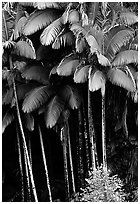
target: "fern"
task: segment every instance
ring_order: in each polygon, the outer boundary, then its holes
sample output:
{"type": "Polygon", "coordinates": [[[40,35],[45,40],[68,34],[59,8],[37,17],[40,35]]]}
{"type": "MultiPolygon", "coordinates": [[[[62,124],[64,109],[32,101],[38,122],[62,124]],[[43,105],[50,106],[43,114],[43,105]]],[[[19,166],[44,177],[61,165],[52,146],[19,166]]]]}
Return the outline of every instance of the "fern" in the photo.
{"type": "Polygon", "coordinates": [[[53,43],[56,37],[58,37],[58,36],[64,27],[64,25],[62,21],[62,18],[58,18],[58,19],[54,21],[47,27],[46,27],[40,37],[40,40],[43,46],[44,44],[45,46],[49,45],[53,43]]]}
{"type": "Polygon", "coordinates": [[[42,83],[46,85],[46,84],[50,83],[48,81],[48,74],[46,68],[40,65],[41,66],[37,65],[32,65],[30,66],[26,66],[26,67],[22,73],[22,77],[27,79],[30,80],[35,80],[42,83]]]}
{"type": "Polygon", "coordinates": [[[75,73],[74,74],[74,82],[77,83],[85,83],[88,79],[88,77],[90,65],[83,66],[83,64],[80,68],[76,69],[75,73]]]}
{"type": "Polygon", "coordinates": [[[47,109],[44,115],[46,126],[47,128],[51,128],[56,125],[57,122],[61,114],[64,109],[64,103],[57,95],[55,96],[54,97],[48,105],[47,109]]]}
{"type": "Polygon", "coordinates": [[[121,70],[119,69],[113,68],[109,70],[107,76],[108,74],[108,79],[114,84],[118,86],[122,87],[128,91],[130,92],[134,92],[135,91],[135,87],[131,78],[125,73],[121,70]]]}
{"type": "Polygon", "coordinates": [[[54,9],[48,9],[50,8],[43,10],[38,10],[32,13],[27,20],[27,21],[24,28],[23,33],[26,35],[30,35],[41,29],[42,29],[50,24],[56,19],[60,16],[58,15],[60,15],[58,10],[54,9]]]}
{"type": "Polygon", "coordinates": [[[112,63],[113,66],[122,66],[127,64],[134,63],[138,64],[138,51],[134,50],[127,50],[125,51],[119,52],[116,56],[112,63]]]}
{"type": "Polygon", "coordinates": [[[3,134],[6,128],[7,126],[8,128],[8,124],[9,125],[13,122],[14,118],[14,116],[12,112],[11,113],[11,109],[9,109],[5,114],[2,121],[2,132],[3,134]]]}
{"type": "Polygon", "coordinates": [[[68,85],[66,86],[62,89],[62,95],[65,100],[66,104],[70,104],[69,105],[71,109],[78,109],[80,105],[81,101],[80,95],[79,94],[76,88],[75,88],[71,86],[68,85]]]}
{"type": "Polygon", "coordinates": [[[31,112],[35,110],[45,103],[46,102],[47,102],[49,98],[53,93],[51,89],[49,88],[51,87],[45,86],[42,86],[38,87],[34,89],[28,93],[27,93],[23,102],[23,105],[22,110],[27,113],[31,112]]]}

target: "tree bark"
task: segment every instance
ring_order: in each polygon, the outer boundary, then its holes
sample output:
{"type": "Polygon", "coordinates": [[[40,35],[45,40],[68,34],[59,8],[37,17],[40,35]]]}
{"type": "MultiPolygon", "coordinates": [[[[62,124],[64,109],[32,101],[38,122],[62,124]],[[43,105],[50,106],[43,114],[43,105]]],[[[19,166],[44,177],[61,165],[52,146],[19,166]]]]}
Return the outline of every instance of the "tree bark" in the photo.
{"type": "Polygon", "coordinates": [[[60,135],[61,133],[61,138],[63,150],[64,167],[64,173],[65,183],[65,187],[66,191],[65,189],[66,195],[66,201],[69,201],[70,196],[69,181],[68,169],[67,156],[67,135],[64,133],[66,133],[65,126],[62,128],[61,127],[61,131],[60,135]]]}
{"type": "Polygon", "coordinates": [[[52,195],[50,185],[49,177],[48,170],[47,166],[45,153],[44,148],[42,134],[40,126],[38,124],[40,138],[41,148],[43,159],[43,160],[45,171],[47,183],[47,186],[49,194],[49,201],[52,202],[52,195]]]}
{"type": "Polygon", "coordinates": [[[91,94],[88,88],[88,114],[89,130],[90,142],[91,158],[92,166],[92,170],[95,170],[96,168],[96,158],[97,154],[96,145],[95,130],[94,126],[92,113],[91,100],[91,94]]]}
{"type": "MultiPolygon", "coordinates": [[[[25,136],[22,123],[19,109],[17,94],[16,89],[15,80],[13,76],[13,84],[14,94],[16,106],[17,112],[17,114],[19,125],[20,128],[23,141],[23,148],[24,148],[27,159],[28,166],[29,170],[29,173],[31,181],[32,189],[35,201],[38,202],[36,190],[34,181],[33,174],[30,162],[28,151],[26,142],[25,137],[25,136]]],[[[13,70],[13,67],[11,55],[9,55],[10,70],[13,70]]]]}

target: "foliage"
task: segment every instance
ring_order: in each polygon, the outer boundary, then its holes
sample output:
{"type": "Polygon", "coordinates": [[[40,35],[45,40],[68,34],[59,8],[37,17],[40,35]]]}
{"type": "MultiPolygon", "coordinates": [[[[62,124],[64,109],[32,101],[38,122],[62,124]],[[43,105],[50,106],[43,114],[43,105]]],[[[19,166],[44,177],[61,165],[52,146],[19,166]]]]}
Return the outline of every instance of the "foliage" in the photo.
{"type": "Polygon", "coordinates": [[[123,184],[121,180],[119,179],[117,175],[110,176],[109,170],[108,172],[105,172],[102,167],[99,168],[89,173],[89,177],[86,180],[86,187],[83,189],[74,197],[77,197],[73,200],[72,201],[76,202],[80,201],[81,202],[121,202],[125,201],[125,197],[126,195],[123,189],[123,184]]]}

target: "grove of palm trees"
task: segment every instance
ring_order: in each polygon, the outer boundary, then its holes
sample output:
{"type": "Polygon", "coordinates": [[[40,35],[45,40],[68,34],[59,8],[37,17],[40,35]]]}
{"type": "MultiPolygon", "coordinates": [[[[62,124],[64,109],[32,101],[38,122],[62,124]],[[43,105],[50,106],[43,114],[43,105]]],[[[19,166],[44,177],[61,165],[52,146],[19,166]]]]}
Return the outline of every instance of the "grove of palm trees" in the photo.
{"type": "Polygon", "coordinates": [[[2,202],[114,202],[138,202],[138,2],[2,2],[2,9],[2,126],[2,202]]]}

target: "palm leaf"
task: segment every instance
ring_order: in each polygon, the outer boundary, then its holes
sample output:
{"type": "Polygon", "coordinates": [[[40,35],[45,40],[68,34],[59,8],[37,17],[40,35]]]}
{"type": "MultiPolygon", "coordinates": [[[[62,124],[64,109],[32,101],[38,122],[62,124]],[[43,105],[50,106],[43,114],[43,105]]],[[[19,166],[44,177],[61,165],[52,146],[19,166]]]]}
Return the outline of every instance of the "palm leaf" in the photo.
{"type": "Polygon", "coordinates": [[[22,35],[24,26],[27,20],[28,19],[24,16],[22,16],[18,21],[15,27],[14,32],[14,40],[15,40],[21,36],[22,35]]]}
{"type": "Polygon", "coordinates": [[[19,4],[26,7],[30,7],[34,6],[34,2],[18,2],[19,4]]]}
{"type": "Polygon", "coordinates": [[[90,50],[92,54],[96,52],[97,50],[100,54],[102,52],[101,49],[101,48],[98,43],[94,36],[90,35],[88,35],[87,37],[86,35],[86,39],[90,47],[90,50]]]}
{"type": "Polygon", "coordinates": [[[138,21],[138,16],[132,12],[128,11],[126,12],[122,12],[120,13],[118,23],[127,25],[131,25],[137,23],[138,21]]]}
{"type": "Polygon", "coordinates": [[[77,35],[75,43],[76,52],[81,53],[87,48],[87,42],[85,38],[83,37],[80,36],[82,35],[77,35]]]}
{"type": "Polygon", "coordinates": [[[23,102],[23,105],[22,110],[27,113],[28,113],[35,110],[45,103],[52,94],[52,90],[47,86],[41,86],[39,87],[38,87],[34,89],[28,93],[27,93],[23,102]]]}
{"type": "Polygon", "coordinates": [[[22,40],[18,41],[16,44],[16,48],[14,50],[14,54],[15,54],[26,57],[26,58],[35,59],[36,59],[36,56],[35,51],[32,45],[27,42],[22,40]]]}
{"type": "Polygon", "coordinates": [[[47,109],[44,115],[46,126],[47,128],[51,128],[56,125],[57,122],[61,114],[64,109],[64,103],[57,95],[55,96],[54,97],[48,105],[47,109]]]}
{"type": "Polygon", "coordinates": [[[25,126],[29,131],[33,131],[34,129],[34,117],[30,114],[29,113],[24,115],[25,122],[25,126]]]}
{"type": "Polygon", "coordinates": [[[66,56],[60,63],[57,69],[57,74],[61,76],[68,76],[73,74],[76,69],[76,68],[80,62],[76,57],[74,54],[69,54],[71,55],[66,56]]]}
{"type": "Polygon", "coordinates": [[[82,34],[84,37],[87,33],[87,30],[80,25],[79,23],[74,23],[76,24],[72,24],[72,27],[71,25],[70,29],[74,34],[76,36],[80,34],[82,34]]]}
{"type": "Polygon", "coordinates": [[[64,47],[67,45],[68,46],[72,45],[74,42],[74,37],[72,32],[70,30],[69,32],[65,32],[60,35],[57,37],[52,45],[52,48],[55,49],[59,49],[63,46],[64,47]]]}
{"type": "Polygon", "coordinates": [[[47,45],[45,46],[52,44],[56,38],[57,36],[58,38],[58,36],[64,27],[64,25],[62,19],[63,18],[59,18],[57,19],[53,22],[47,27],[46,27],[40,37],[40,42],[41,40],[42,45],[47,45]]]}
{"type": "Polygon", "coordinates": [[[86,12],[90,21],[91,21],[93,25],[95,20],[95,19],[99,10],[99,2],[88,2],[84,3],[86,4],[86,12]]]}
{"type": "Polygon", "coordinates": [[[12,35],[15,24],[15,20],[13,16],[11,16],[9,12],[3,9],[2,12],[2,42],[4,42],[8,40],[9,40],[9,39],[11,36],[12,35]]]}
{"type": "Polygon", "coordinates": [[[110,29],[110,31],[108,33],[107,37],[105,39],[104,48],[106,57],[111,60],[114,56],[120,49],[122,46],[126,45],[133,36],[134,35],[134,31],[131,29],[129,29],[123,26],[115,26],[114,28],[110,29]]]}
{"type": "Polygon", "coordinates": [[[25,68],[27,64],[27,62],[25,61],[21,61],[15,60],[17,61],[13,62],[13,65],[15,69],[20,70],[18,71],[22,73],[25,68]]]}
{"type": "Polygon", "coordinates": [[[26,66],[26,67],[22,73],[22,77],[27,79],[30,80],[35,80],[42,83],[46,85],[47,83],[48,85],[48,74],[46,68],[40,65],[32,65],[30,66],[26,66]]]}
{"type": "Polygon", "coordinates": [[[11,113],[11,109],[9,109],[5,114],[2,121],[2,132],[3,134],[7,126],[11,124],[14,119],[14,116],[12,112],[11,113]]]}
{"type": "Polygon", "coordinates": [[[116,56],[112,63],[113,66],[122,66],[127,64],[134,63],[138,64],[138,51],[134,50],[127,50],[125,51],[119,52],[116,56]]]}
{"type": "Polygon", "coordinates": [[[98,60],[99,64],[101,64],[103,66],[111,66],[110,62],[104,55],[100,54],[97,53],[98,60]]]}
{"type": "Polygon", "coordinates": [[[48,9],[50,8],[43,10],[38,10],[32,13],[27,20],[26,24],[25,25],[23,33],[26,35],[30,35],[43,28],[47,26],[51,23],[56,19],[59,17],[59,11],[55,9],[48,9]]]}
{"type": "Polygon", "coordinates": [[[105,78],[102,72],[98,70],[94,70],[93,73],[92,71],[89,77],[89,90],[93,92],[97,90],[102,89],[103,86],[104,88],[105,84],[105,78]]]}
{"type": "Polygon", "coordinates": [[[77,83],[85,83],[88,79],[88,77],[90,65],[85,65],[87,66],[81,66],[80,68],[76,69],[75,73],[74,74],[74,82],[77,83]]]}
{"type": "Polygon", "coordinates": [[[66,86],[62,89],[62,95],[65,100],[66,104],[70,104],[69,105],[71,109],[78,109],[80,105],[81,101],[80,95],[79,94],[76,88],[75,88],[71,86],[68,85],[66,86]]]}
{"type": "Polygon", "coordinates": [[[55,8],[59,9],[60,7],[59,3],[57,2],[34,2],[34,7],[38,8],[39,9],[53,8],[55,8]]]}
{"type": "Polygon", "coordinates": [[[13,88],[9,88],[11,89],[8,89],[6,93],[3,97],[2,104],[3,104],[7,105],[11,103],[13,98],[13,88]]]}
{"type": "Polygon", "coordinates": [[[118,86],[122,87],[128,91],[132,92],[136,90],[135,89],[133,82],[129,76],[121,70],[119,69],[113,68],[109,70],[108,75],[109,80],[114,84],[118,86]]]}

